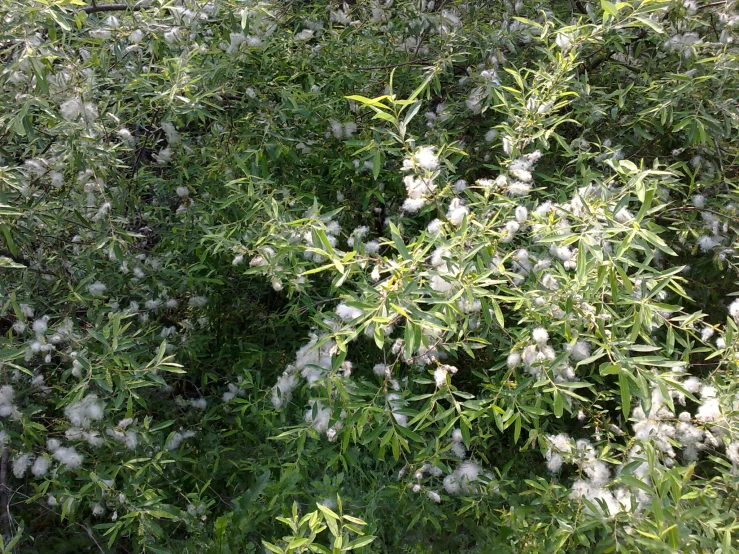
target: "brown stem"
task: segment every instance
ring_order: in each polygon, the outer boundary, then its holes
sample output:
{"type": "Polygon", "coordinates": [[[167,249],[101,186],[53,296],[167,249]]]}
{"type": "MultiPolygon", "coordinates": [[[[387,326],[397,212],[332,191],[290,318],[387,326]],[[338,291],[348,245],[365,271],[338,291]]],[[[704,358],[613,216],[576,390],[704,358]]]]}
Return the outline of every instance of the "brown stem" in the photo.
{"type": "Polygon", "coordinates": [[[581,0],[573,0],[574,5],[578,12],[582,14],[587,14],[587,10],[585,6],[581,0]]]}
{"type": "Polygon", "coordinates": [[[9,507],[9,489],[7,485],[8,477],[9,448],[3,447],[0,457],[0,530],[6,542],[11,538],[10,528],[9,507]]]}

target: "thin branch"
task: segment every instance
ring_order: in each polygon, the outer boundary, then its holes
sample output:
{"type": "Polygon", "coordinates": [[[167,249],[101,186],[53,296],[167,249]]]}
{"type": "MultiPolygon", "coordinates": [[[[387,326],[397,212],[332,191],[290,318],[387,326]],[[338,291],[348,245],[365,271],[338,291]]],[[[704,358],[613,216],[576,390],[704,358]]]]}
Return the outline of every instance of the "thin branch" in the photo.
{"type": "MultiPolygon", "coordinates": [[[[15,491],[15,494],[19,495],[27,501],[34,500],[34,505],[38,508],[43,510],[49,514],[55,515],[57,513],[52,509],[50,508],[44,503],[39,502],[30,496],[25,494],[20,491],[15,491]]],[[[88,535],[93,540],[100,551],[104,554],[106,554],[106,552],[102,546],[98,542],[95,537],[93,532],[88,525],[77,521],[76,525],[80,527],[86,531],[88,535]]],[[[126,552],[129,552],[121,546],[118,547],[126,552]]]]}
{"type": "Polygon", "coordinates": [[[621,66],[625,68],[638,75],[642,75],[642,70],[637,67],[628,64],[624,62],[614,60],[610,60],[615,64],[621,66]]]}
{"type": "MultiPolygon", "coordinates": [[[[724,167],[722,154],[721,153],[721,148],[716,138],[714,136],[713,141],[716,149],[719,165],[721,172],[722,176],[726,177],[726,172],[724,167]]],[[[726,192],[731,195],[731,189],[729,184],[727,180],[723,180],[725,181],[726,192]]]]}
{"type": "MultiPolygon", "coordinates": [[[[698,208],[694,206],[686,205],[681,206],[673,206],[665,209],[664,212],[689,211],[693,211],[706,212],[722,217],[724,217],[731,221],[736,223],[739,222],[739,218],[732,217],[720,212],[707,208],[698,208]]],[[[681,222],[684,220],[675,220],[681,222]]]]}
{"type": "Polygon", "coordinates": [[[726,0],[719,0],[721,1],[714,2],[700,6],[698,8],[699,10],[717,6],[726,5],[726,0]]]}
{"type": "Polygon", "coordinates": [[[282,18],[293,5],[295,2],[295,0],[291,0],[286,4],[282,10],[276,14],[275,19],[278,20],[282,18]]]}
{"type": "MultiPolygon", "coordinates": [[[[604,63],[610,60],[617,52],[615,51],[606,51],[593,56],[587,59],[587,62],[579,66],[577,72],[580,75],[591,72],[599,67],[604,63]]],[[[642,29],[624,46],[629,47],[646,37],[648,33],[645,29],[642,29]]]]}
{"type": "Polygon", "coordinates": [[[88,525],[81,525],[98,548],[99,550],[102,554],[106,554],[105,550],[102,548],[96,539],[92,531],[88,525]]]}
{"type": "Polygon", "coordinates": [[[89,14],[105,12],[126,11],[139,11],[144,8],[140,3],[132,6],[125,4],[112,4],[96,6],[97,5],[90,6],[82,9],[79,11],[89,14]]]}
{"type": "Polygon", "coordinates": [[[378,66],[364,67],[355,68],[355,70],[361,71],[380,70],[391,69],[397,67],[405,66],[410,65],[425,65],[428,63],[428,59],[422,59],[418,60],[415,60],[382,66],[378,66]]]}

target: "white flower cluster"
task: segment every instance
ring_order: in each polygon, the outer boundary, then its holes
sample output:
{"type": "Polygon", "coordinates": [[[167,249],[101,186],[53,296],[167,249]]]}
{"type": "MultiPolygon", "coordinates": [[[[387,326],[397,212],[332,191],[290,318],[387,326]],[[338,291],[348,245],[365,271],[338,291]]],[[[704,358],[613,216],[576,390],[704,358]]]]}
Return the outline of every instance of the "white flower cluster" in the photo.
{"type": "Polygon", "coordinates": [[[407,197],[400,209],[409,214],[417,213],[431,198],[437,187],[435,180],[438,176],[438,171],[440,167],[440,162],[434,147],[424,146],[417,149],[415,153],[403,161],[403,170],[414,172],[404,177],[404,183],[407,193],[407,197]]]}
{"type": "Polygon", "coordinates": [[[440,35],[447,35],[454,32],[462,23],[462,21],[458,13],[453,9],[442,9],[439,15],[439,22],[435,30],[440,35]]]}
{"type": "Polygon", "coordinates": [[[31,472],[34,477],[39,478],[44,476],[47,474],[49,467],[49,460],[44,454],[37,456],[34,460],[34,455],[29,453],[24,453],[16,456],[13,461],[12,464],[13,473],[16,478],[22,478],[30,465],[31,468],[31,472]]]}
{"type": "Polygon", "coordinates": [[[169,439],[165,445],[165,449],[170,451],[178,449],[183,442],[188,439],[194,437],[196,433],[191,430],[180,430],[172,434],[169,439]]]}
{"type": "MultiPolygon", "coordinates": [[[[501,175],[496,181],[496,186],[503,186],[508,194],[512,196],[528,196],[533,185],[533,179],[532,170],[542,155],[540,151],[536,150],[513,160],[509,165],[507,175],[501,175]]],[[[508,155],[511,149],[508,142],[504,138],[504,149],[508,155]]]]}
{"type": "Polygon", "coordinates": [[[70,440],[84,440],[93,447],[99,447],[103,445],[105,441],[98,430],[89,429],[93,422],[101,420],[104,415],[104,407],[95,394],[89,394],[79,401],[66,407],[65,414],[73,426],[69,428],[65,432],[66,437],[70,440]]]}
{"type": "Polygon", "coordinates": [[[448,105],[442,102],[442,103],[437,104],[433,111],[426,112],[424,116],[427,121],[427,126],[431,128],[435,127],[436,125],[444,122],[448,120],[451,115],[447,109],[448,105]]]}
{"type": "Polygon", "coordinates": [[[47,446],[48,453],[44,453],[37,455],[30,453],[20,453],[13,458],[12,465],[13,474],[17,478],[22,479],[30,466],[32,476],[36,478],[44,477],[49,471],[51,464],[50,458],[56,459],[59,463],[68,468],[73,469],[79,468],[82,464],[83,458],[73,447],[62,447],[57,439],[48,439],[47,446]]]}
{"type": "Polygon", "coordinates": [[[138,444],[138,433],[134,430],[127,429],[135,422],[132,418],[125,418],[120,421],[115,428],[110,428],[106,429],[106,435],[112,439],[125,445],[127,449],[132,450],[136,448],[138,444]]]}
{"type": "MultiPolygon", "coordinates": [[[[723,260],[728,256],[735,252],[731,247],[722,247],[726,240],[726,236],[729,231],[729,222],[728,218],[722,221],[720,216],[712,211],[705,210],[700,213],[703,224],[704,234],[700,235],[697,240],[697,244],[700,250],[705,253],[717,251],[719,259],[723,260]]],[[[693,200],[697,207],[703,207],[705,200],[701,195],[696,195],[693,200]]],[[[736,211],[734,204],[727,204],[724,209],[734,213],[736,211]]]]}
{"type": "Polygon", "coordinates": [[[546,362],[550,362],[554,360],[556,356],[554,349],[546,344],[549,338],[546,330],[542,328],[535,328],[532,333],[533,343],[525,347],[522,353],[515,351],[510,353],[507,358],[508,367],[512,369],[517,367],[523,362],[528,372],[540,378],[542,370],[542,365],[546,362]]]}
{"type": "Polygon", "coordinates": [[[364,312],[360,309],[355,307],[351,307],[344,303],[340,303],[336,308],[335,313],[343,320],[353,320],[358,318],[362,316],[364,312]]]}
{"type": "Polygon", "coordinates": [[[22,478],[31,462],[32,458],[32,455],[28,453],[22,453],[24,454],[19,454],[13,459],[12,464],[13,473],[16,478],[22,478]]]}
{"type": "Polygon", "coordinates": [[[87,288],[91,295],[97,297],[103,296],[107,289],[106,285],[98,281],[87,286],[87,288]]]}
{"type": "Polygon", "coordinates": [[[361,242],[365,238],[369,231],[369,227],[365,226],[359,226],[353,230],[350,236],[347,240],[347,244],[350,248],[354,248],[357,243],[361,242]]]}
{"type": "Polygon", "coordinates": [[[447,382],[447,376],[453,375],[457,373],[458,369],[454,366],[444,364],[440,364],[435,370],[433,375],[437,388],[441,388],[446,386],[447,382]]]}
{"type": "MultiPolygon", "coordinates": [[[[578,479],[572,484],[571,499],[586,500],[585,510],[592,514],[598,513],[606,517],[612,517],[623,511],[631,511],[633,491],[627,487],[621,486],[611,489],[607,488],[611,481],[611,472],[608,464],[597,458],[594,447],[588,440],[582,439],[575,441],[565,434],[546,436],[548,447],[545,455],[549,470],[555,473],[559,471],[564,463],[572,463],[578,466],[585,478],[578,479]]],[[[641,489],[636,489],[635,493],[637,502],[635,509],[641,509],[651,498],[641,489]]],[[[643,472],[638,471],[647,464],[641,464],[640,468],[635,473],[640,478],[644,478],[643,472]]],[[[638,449],[631,453],[637,455],[638,449]]]]}
{"type": "Polygon", "coordinates": [[[446,215],[447,218],[452,225],[457,226],[461,225],[465,217],[469,215],[470,211],[461,198],[455,197],[450,202],[446,215]]]}
{"type": "Polygon", "coordinates": [[[404,338],[397,338],[394,342],[391,351],[392,354],[401,356],[406,363],[411,363],[419,368],[436,363],[446,357],[446,353],[440,350],[438,346],[441,341],[442,331],[437,328],[424,327],[421,336],[421,343],[418,347],[415,353],[408,354],[404,348],[404,338]]]}
{"type": "MultiPolygon", "coordinates": [[[[678,369],[672,379],[680,384],[681,390],[665,383],[672,402],[685,406],[686,398],[682,389],[699,398],[700,402],[694,416],[688,411],[683,411],[676,415],[669,407],[660,387],[656,385],[652,388],[649,412],[645,413],[643,406],[637,406],[632,413],[634,439],[651,444],[659,456],[659,463],[652,469],[658,472],[675,465],[680,454],[685,464],[696,462],[701,451],[709,449],[714,452],[725,445],[726,456],[737,472],[739,465],[739,440],[729,431],[736,426],[725,414],[734,413],[739,407],[739,396],[732,397],[730,406],[724,406],[716,388],[705,384],[697,377],[685,375],[683,369],[678,369]]],[[[611,482],[611,469],[607,463],[598,459],[590,442],[584,439],[576,441],[564,434],[546,436],[547,448],[545,455],[548,469],[553,473],[558,473],[564,463],[576,464],[586,478],[576,480],[572,486],[571,498],[589,500],[586,511],[612,517],[622,511],[640,510],[649,504],[650,498],[643,489],[620,486],[608,488],[611,482]],[[608,514],[603,509],[604,504],[608,514]]],[[[625,464],[631,467],[630,474],[648,485],[651,481],[649,465],[642,458],[642,447],[636,443],[628,452],[625,464]]]]}
{"type": "Polygon", "coordinates": [[[98,117],[98,111],[94,104],[90,102],[83,102],[79,97],[74,97],[67,100],[61,104],[60,109],[63,118],[69,121],[75,121],[81,117],[88,123],[94,122],[98,117]]]}
{"type": "Polygon", "coordinates": [[[329,121],[329,128],[326,134],[327,138],[331,136],[337,139],[350,139],[357,131],[357,125],[355,122],[351,121],[343,123],[333,119],[329,121]]]}
{"type": "Polygon", "coordinates": [[[309,424],[320,433],[327,433],[332,412],[331,407],[325,407],[322,402],[314,400],[309,400],[309,407],[305,413],[304,418],[305,422],[309,424]]]}
{"type": "MultiPolygon", "coordinates": [[[[677,456],[673,444],[682,449],[682,458],[687,463],[697,460],[699,452],[707,448],[717,448],[720,444],[718,437],[726,436],[727,422],[723,415],[716,388],[703,384],[697,377],[691,376],[684,379],[680,384],[686,391],[699,397],[701,401],[694,417],[686,410],[676,416],[667,405],[660,388],[655,386],[652,391],[651,406],[649,413],[645,413],[641,405],[635,408],[632,416],[634,421],[633,429],[637,439],[651,442],[662,455],[665,466],[670,467],[674,464],[677,456]]],[[[666,388],[671,398],[685,407],[686,401],[685,394],[668,385],[666,388]]]]}
{"type": "MultiPolygon", "coordinates": [[[[440,478],[444,473],[442,469],[430,463],[426,463],[414,473],[414,478],[417,482],[415,484],[411,485],[413,492],[417,493],[421,492],[422,488],[421,482],[425,476],[440,478]]],[[[431,489],[427,489],[427,497],[435,503],[439,503],[441,500],[439,493],[431,489]]]]}
{"type": "Polygon", "coordinates": [[[10,416],[12,419],[19,420],[22,416],[16,405],[13,403],[15,391],[11,385],[5,385],[0,388],[0,417],[4,418],[10,416]]]}
{"type": "Polygon", "coordinates": [[[689,58],[695,54],[696,49],[702,42],[702,40],[696,32],[688,32],[687,33],[677,34],[670,37],[664,42],[663,46],[666,51],[673,51],[677,52],[685,58],[689,58]]]}
{"type": "MultiPolygon", "coordinates": [[[[556,364],[552,364],[557,357],[556,351],[548,345],[549,337],[547,331],[540,327],[534,329],[531,334],[533,343],[526,346],[521,352],[513,351],[507,356],[507,364],[509,368],[516,368],[523,362],[527,372],[540,379],[547,368],[555,383],[561,383],[576,380],[576,375],[574,369],[566,358],[556,364]]],[[[565,350],[572,361],[577,362],[584,360],[590,356],[591,346],[587,341],[580,339],[573,344],[565,346],[565,350]]]]}
{"type": "MultiPolygon", "coordinates": [[[[428,498],[435,503],[441,502],[441,495],[430,486],[433,481],[444,476],[441,483],[445,492],[451,496],[472,494],[477,489],[492,480],[492,474],[483,471],[482,467],[473,461],[469,460],[460,463],[453,471],[444,475],[444,470],[431,463],[426,463],[413,474],[414,483],[409,485],[414,493],[419,493],[425,490],[428,498]],[[426,480],[426,486],[422,483],[426,480]]],[[[458,436],[459,441],[461,444],[461,434],[458,428],[455,432],[458,436]]],[[[398,479],[402,478],[405,473],[405,469],[398,474],[398,479]]],[[[459,458],[464,459],[464,447],[462,447],[463,454],[459,458]]],[[[453,439],[453,443],[458,442],[453,439]]]]}
{"type": "Polygon", "coordinates": [[[242,377],[238,377],[236,383],[228,383],[227,388],[229,389],[223,393],[222,398],[223,402],[227,403],[239,396],[242,396],[247,385],[247,384],[242,377]]]}
{"type": "MultiPolygon", "coordinates": [[[[481,466],[472,461],[464,461],[454,471],[446,476],[443,481],[443,486],[447,493],[451,495],[470,494],[474,489],[475,485],[481,484],[480,478],[484,474],[481,466]]],[[[491,475],[484,475],[486,477],[490,480],[491,475]]]]}
{"type": "MultiPolygon", "coordinates": [[[[332,358],[337,346],[332,339],[326,340],[325,335],[311,335],[310,341],[298,350],[295,362],[287,366],[283,373],[278,379],[272,390],[272,402],[276,409],[280,409],[287,405],[292,397],[292,393],[298,385],[300,376],[306,379],[309,386],[324,376],[326,372],[332,369],[332,358]]],[[[341,367],[342,374],[345,378],[350,376],[352,367],[350,362],[344,361],[341,367]]],[[[337,312],[344,313],[343,308],[337,312]]],[[[348,312],[343,315],[352,315],[348,312]]],[[[348,311],[353,309],[347,307],[348,311]]]]}
{"type": "Polygon", "coordinates": [[[81,467],[84,457],[78,453],[76,451],[74,447],[63,447],[57,439],[49,439],[47,442],[47,450],[52,453],[53,458],[60,462],[63,465],[70,469],[76,469],[81,467]]]}
{"type": "Polygon", "coordinates": [[[459,266],[455,263],[451,261],[451,255],[449,250],[440,246],[434,252],[430,261],[431,265],[434,269],[430,281],[430,286],[434,291],[447,293],[451,291],[454,278],[459,271],[459,266]]]}
{"type": "Polygon", "coordinates": [[[79,401],[66,407],[65,414],[73,426],[85,429],[89,429],[91,425],[92,421],[98,421],[102,419],[104,414],[104,407],[95,394],[89,394],[79,401]]]}
{"type": "Polygon", "coordinates": [[[202,397],[187,399],[179,396],[175,399],[175,403],[179,406],[184,407],[191,407],[197,410],[201,411],[207,409],[207,400],[202,397]]]}
{"type": "Polygon", "coordinates": [[[450,449],[455,456],[461,460],[465,459],[467,452],[463,440],[462,432],[459,428],[455,428],[452,433],[450,449]]]}
{"type": "MultiPolygon", "coordinates": [[[[25,353],[25,359],[28,363],[37,355],[43,355],[45,363],[51,363],[52,359],[52,354],[64,343],[66,343],[77,336],[73,331],[74,324],[70,318],[65,318],[50,332],[49,327],[50,317],[46,315],[33,321],[31,325],[31,329],[34,334],[34,338],[28,342],[28,348],[25,353]]],[[[23,321],[15,321],[13,328],[16,333],[21,335],[28,330],[28,325],[23,321]]],[[[33,314],[33,310],[26,305],[30,311],[31,318],[33,314]]]]}
{"type": "Polygon", "coordinates": [[[576,37],[572,33],[564,32],[557,33],[555,41],[556,45],[565,53],[569,51],[572,47],[576,37]]]}
{"type": "Polygon", "coordinates": [[[218,46],[228,54],[236,54],[246,46],[251,49],[263,49],[266,41],[273,35],[277,28],[273,14],[267,10],[261,9],[244,8],[242,12],[242,18],[248,22],[249,35],[239,32],[231,32],[229,35],[229,43],[220,43],[218,46]]]}

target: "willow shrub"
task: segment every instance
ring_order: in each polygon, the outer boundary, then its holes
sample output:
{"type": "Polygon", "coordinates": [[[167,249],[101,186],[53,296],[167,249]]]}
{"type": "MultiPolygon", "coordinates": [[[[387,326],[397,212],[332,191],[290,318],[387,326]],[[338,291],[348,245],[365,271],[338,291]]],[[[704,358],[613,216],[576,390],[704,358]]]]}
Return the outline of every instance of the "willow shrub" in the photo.
{"type": "Polygon", "coordinates": [[[123,6],[69,1],[3,2],[0,174],[1,349],[2,531],[5,551],[218,552],[448,552],[735,551],[739,447],[737,377],[736,222],[737,14],[734,3],[644,2],[373,2],[368,4],[154,1],[123,6]]]}

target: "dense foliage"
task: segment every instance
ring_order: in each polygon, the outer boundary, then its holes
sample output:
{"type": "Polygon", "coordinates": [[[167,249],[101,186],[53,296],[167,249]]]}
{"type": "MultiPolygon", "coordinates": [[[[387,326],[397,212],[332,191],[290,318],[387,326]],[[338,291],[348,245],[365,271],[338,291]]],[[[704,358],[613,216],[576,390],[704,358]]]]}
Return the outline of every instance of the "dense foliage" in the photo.
{"type": "Polygon", "coordinates": [[[123,5],[79,0],[1,0],[0,145],[0,526],[5,552],[410,552],[734,552],[739,546],[738,264],[739,6],[731,0],[550,1],[373,0],[369,2],[146,0],[123,5]]]}

